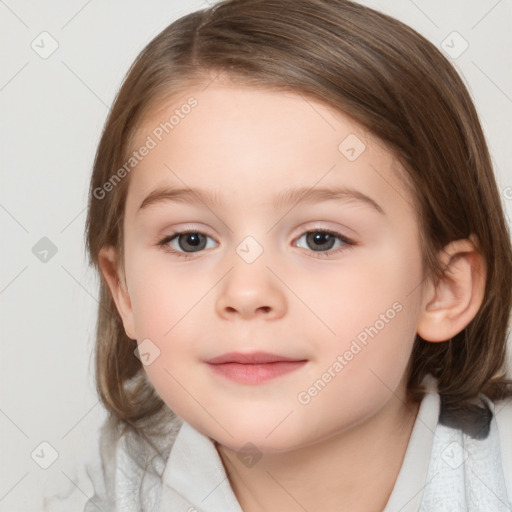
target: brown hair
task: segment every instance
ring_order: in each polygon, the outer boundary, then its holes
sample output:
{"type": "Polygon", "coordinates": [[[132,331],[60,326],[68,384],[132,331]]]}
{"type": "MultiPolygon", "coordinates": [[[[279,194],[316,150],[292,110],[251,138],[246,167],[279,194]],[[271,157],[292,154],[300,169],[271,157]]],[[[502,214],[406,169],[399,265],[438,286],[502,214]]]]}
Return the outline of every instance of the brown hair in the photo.
{"type": "MultiPolygon", "coordinates": [[[[472,100],[456,70],[433,44],[399,21],[348,0],[225,0],[210,8],[184,16],[167,27],[145,47],[129,70],[106,122],[96,156],[91,184],[86,237],[90,258],[97,270],[99,249],[105,245],[115,246],[122,257],[124,208],[129,176],[120,181],[105,199],[98,199],[95,194],[127,160],[133,139],[144,116],[164,98],[191,84],[222,73],[242,85],[293,91],[325,103],[350,116],[383,142],[402,164],[414,198],[419,221],[425,278],[443,275],[436,254],[452,241],[475,235],[488,269],[484,300],[476,316],[464,330],[446,342],[430,343],[417,336],[408,368],[408,394],[411,399],[419,402],[424,392],[420,382],[428,372],[437,378],[442,407],[441,421],[450,424],[454,418],[469,418],[464,427],[477,437],[488,428],[489,416],[475,429],[474,411],[489,411],[481,394],[495,401],[512,395],[512,382],[506,379],[506,339],[512,299],[512,251],[509,233],[484,136],[472,100]]],[[[102,277],[97,329],[96,372],[98,393],[114,424],[143,435],[172,416],[147,380],[140,361],[133,353],[137,342],[128,338],[105,281],[102,277]]]]}

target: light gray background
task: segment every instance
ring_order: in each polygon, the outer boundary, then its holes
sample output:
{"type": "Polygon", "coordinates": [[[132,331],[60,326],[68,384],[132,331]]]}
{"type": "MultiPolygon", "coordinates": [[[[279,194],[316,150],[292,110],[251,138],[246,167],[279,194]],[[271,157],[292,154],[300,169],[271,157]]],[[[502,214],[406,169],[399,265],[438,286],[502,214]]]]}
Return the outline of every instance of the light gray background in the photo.
{"type": "MultiPolygon", "coordinates": [[[[36,511],[43,487],[66,485],[70,467],[89,452],[104,416],[94,390],[92,357],[99,281],[87,265],[83,241],[88,185],[95,149],[109,107],[129,65],[147,42],[176,18],[207,5],[204,0],[148,0],[144,2],[87,0],[34,2],[18,0],[0,0],[0,27],[2,54],[0,77],[1,146],[0,151],[1,184],[0,209],[2,248],[0,264],[1,366],[0,443],[1,447],[0,504],[1,511],[36,511]],[[31,250],[45,236],[57,247],[57,253],[43,262],[31,250]],[[30,457],[35,449],[42,464],[52,453],[42,442],[47,441],[59,455],[49,469],[43,469],[30,457]],[[59,44],[55,52],[44,60],[30,45],[49,50],[51,40],[40,35],[45,30],[59,44]]],[[[497,179],[509,219],[512,208],[512,62],[512,0],[369,0],[364,3],[401,19],[441,47],[444,41],[459,53],[463,40],[452,32],[457,31],[470,47],[453,61],[465,78],[477,106],[492,153],[497,179]]]]}

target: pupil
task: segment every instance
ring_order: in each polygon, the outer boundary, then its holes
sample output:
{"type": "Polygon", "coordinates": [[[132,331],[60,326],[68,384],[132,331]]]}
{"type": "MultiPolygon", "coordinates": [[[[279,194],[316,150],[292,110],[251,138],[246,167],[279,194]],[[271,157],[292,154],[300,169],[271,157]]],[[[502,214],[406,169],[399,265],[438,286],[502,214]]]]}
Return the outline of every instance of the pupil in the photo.
{"type": "Polygon", "coordinates": [[[200,241],[198,236],[194,233],[195,234],[188,234],[188,238],[187,242],[191,245],[198,245],[199,241],[200,241]]]}
{"type": "Polygon", "coordinates": [[[180,236],[179,243],[181,250],[187,251],[188,248],[193,250],[199,248],[204,248],[205,242],[204,238],[201,234],[197,233],[189,233],[180,236]]]}
{"type": "Polygon", "coordinates": [[[307,235],[308,240],[308,244],[312,246],[313,250],[328,250],[332,248],[335,241],[335,237],[329,233],[323,232],[312,232],[307,235]],[[315,249],[315,243],[317,247],[315,249]]]}

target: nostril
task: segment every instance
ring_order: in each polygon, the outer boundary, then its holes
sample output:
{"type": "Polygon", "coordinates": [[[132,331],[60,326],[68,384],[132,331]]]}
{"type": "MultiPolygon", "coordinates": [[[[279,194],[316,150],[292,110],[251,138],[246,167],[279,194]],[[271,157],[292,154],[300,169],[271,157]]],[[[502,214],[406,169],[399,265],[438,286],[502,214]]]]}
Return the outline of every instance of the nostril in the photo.
{"type": "Polygon", "coordinates": [[[223,309],[224,313],[230,315],[238,313],[242,315],[242,316],[258,314],[263,314],[267,315],[273,312],[272,306],[262,306],[254,308],[249,308],[251,307],[246,308],[242,307],[239,308],[231,306],[225,306],[223,309]]]}

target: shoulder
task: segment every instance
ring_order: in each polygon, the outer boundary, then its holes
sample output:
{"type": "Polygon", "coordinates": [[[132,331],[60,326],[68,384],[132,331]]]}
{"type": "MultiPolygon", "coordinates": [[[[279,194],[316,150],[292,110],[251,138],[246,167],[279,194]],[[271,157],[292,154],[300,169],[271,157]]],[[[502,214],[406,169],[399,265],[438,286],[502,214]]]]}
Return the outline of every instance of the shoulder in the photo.
{"type": "Polygon", "coordinates": [[[47,492],[43,498],[42,508],[43,512],[85,512],[100,510],[104,512],[128,512],[141,510],[139,505],[144,502],[144,510],[157,510],[158,500],[160,495],[161,477],[168,455],[183,421],[175,416],[170,417],[171,422],[166,435],[152,438],[150,443],[143,441],[129,431],[121,434],[107,419],[100,428],[97,446],[87,459],[73,466],[69,471],[69,480],[56,491],[47,492]]]}
{"type": "Polygon", "coordinates": [[[512,398],[508,398],[508,399],[495,402],[494,407],[494,416],[496,424],[499,441],[503,470],[508,493],[508,494],[512,502],[512,398]]]}
{"type": "MultiPolygon", "coordinates": [[[[512,503],[512,475],[511,471],[512,459],[512,404],[511,400],[495,402],[486,399],[490,412],[489,427],[485,435],[471,435],[468,430],[454,424],[448,425],[438,420],[433,439],[421,511],[428,510],[450,510],[459,512],[465,510],[491,510],[495,512],[509,511],[512,503]]],[[[465,420],[459,423],[465,424],[465,420]]]]}
{"type": "Polygon", "coordinates": [[[116,450],[120,439],[114,439],[114,432],[109,430],[108,424],[104,423],[100,429],[94,450],[86,458],[78,460],[72,464],[64,464],[61,474],[65,477],[49,482],[46,486],[42,500],[42,511],[47,512],[85,511],[93,505],[97,505],[99,509],[107,511],[112,510],[105,505],[107,498],[107,491],[111,478],[111,474],[114,470],[116,450]]]}
{"type": "Polygon", "coordinates": [[[504,426],[512,427],[512,398],[507,398],[507,399],[494,402],[494,414],[498,427],[504,426]]]}

